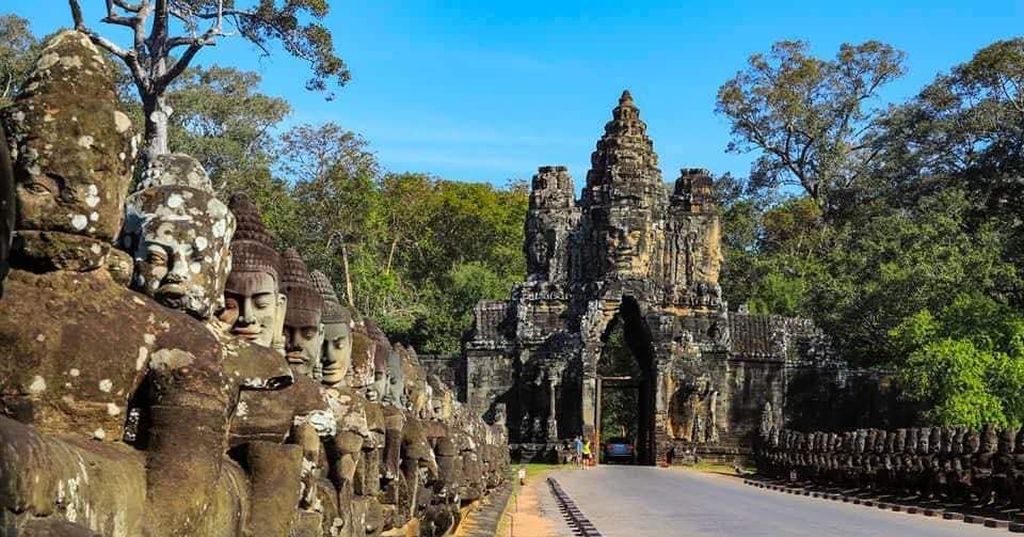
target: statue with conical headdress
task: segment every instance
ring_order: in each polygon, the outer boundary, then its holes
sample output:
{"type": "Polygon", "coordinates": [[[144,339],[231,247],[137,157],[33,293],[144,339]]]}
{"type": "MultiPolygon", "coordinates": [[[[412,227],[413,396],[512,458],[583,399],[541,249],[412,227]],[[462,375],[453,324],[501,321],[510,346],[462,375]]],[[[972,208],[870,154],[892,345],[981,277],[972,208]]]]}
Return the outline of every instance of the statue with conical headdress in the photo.
{"type": "Polygon", "coordinates": [[[351,365],[352,353],[352,317],[348,309],[342,306],[329,279],[322,272],[315,270],[310,275],[315,288],[320,292],[323,303],[323,309],[321,319],[323,325],[324,337],[323,346],[320,359],[320,376],[322,383],[328,386],[335,386],[343,382],[351,365]]]}
{"type": "Polygon", "coordinates": [[[313,284],[304,261],[294,248],[289,248],[283,254],[281,291],[287,296],[288,302],[284,325],[286,357],[295,374],[313,375],[318,363],[323,342],[323,328],[321,322],[323,299],[313,284]]]}
{"type": "Polygon", "coordinates": [[[280,291],[281,277],[281,260],[264,226],[258,209],[247,195],[239,193],[231,197],[229,207],[237,222],[237,228],[230,245],[232,265],[224,290],[224,306],[217,316],[230,327],[230,333],[258,345],[279,349],[283,355],[283,328],[287,302],[285,294],[280,291]]]}

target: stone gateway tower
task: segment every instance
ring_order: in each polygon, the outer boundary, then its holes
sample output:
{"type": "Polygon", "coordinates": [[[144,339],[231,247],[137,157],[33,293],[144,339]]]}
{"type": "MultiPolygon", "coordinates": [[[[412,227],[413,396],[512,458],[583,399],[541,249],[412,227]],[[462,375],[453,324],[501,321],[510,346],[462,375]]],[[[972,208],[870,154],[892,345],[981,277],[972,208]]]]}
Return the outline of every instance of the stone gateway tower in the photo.
{"type": "Polygon", "coordinates": [[[524,248],[528,271],[527,281],[515,287],[508,301],[483,301],[476,306],[474,325],[464,341],[465,391],[469,404],[490,419],[505,416],[514,450],[525,459],[548,453],[561,441],[581,434],[596,440],[600,437],[602,392],[616,384],[634,389],[638,462],[651,464],[673,444],[678,452],[730,457],[748,449],[763,421],[780,421],[788,380],[797,368],[819,369],[830,360],[818,332],[806,321],[728,312],[718,281],[722,263],[720,218],[712,197],[709,171],[684,168],[672,186],[664,183],[654,148],[630,92],[624,91],[593,153],[582,194],[577,201],[573,181],[565,166],[542,166],[532,180],[524,248]],[[601,374],[612,330],[621,330],[624,346],[635,361],[633,374],[623,378],[601,374]]]}

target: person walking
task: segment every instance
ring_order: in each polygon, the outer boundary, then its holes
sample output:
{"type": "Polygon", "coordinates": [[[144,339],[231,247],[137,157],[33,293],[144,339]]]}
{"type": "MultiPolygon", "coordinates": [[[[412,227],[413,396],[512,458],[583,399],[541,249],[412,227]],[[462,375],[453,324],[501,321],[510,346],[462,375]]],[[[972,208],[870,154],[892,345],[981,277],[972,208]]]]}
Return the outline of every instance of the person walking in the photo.
{"type": "Polygon", "coordinates": [[[582,463],[583,451],[584,445],[580,436],[576,436],[574,440],[573,445],[574,450],[573,465],[577,467],[582,463]]]}
{"type": "Polygon", "coordinates": [[[583,445],[582,450],[583,461],[584,467],[590,466],[592,464],[591,445],[589,437],[583,445]]]}

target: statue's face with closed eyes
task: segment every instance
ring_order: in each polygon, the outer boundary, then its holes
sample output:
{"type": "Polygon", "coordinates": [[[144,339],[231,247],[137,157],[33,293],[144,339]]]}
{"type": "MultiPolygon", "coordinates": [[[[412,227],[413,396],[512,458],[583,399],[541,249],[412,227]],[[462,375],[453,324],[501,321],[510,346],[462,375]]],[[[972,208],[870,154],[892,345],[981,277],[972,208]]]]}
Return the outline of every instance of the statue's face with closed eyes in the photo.
{"type": "Polygon", "coordinates": [[[125,248],[134,258],[135,266],[132,288],[152,297],[166,306],[184,311],[200,319],[207,319],[222,306],[225,284],[231,269],[230,242],[236,222],[228,208],[208,191],[189,185],[178,185],[165,178],[159,183],[143,188],[130,196],[126,203],[126,218],[122,241],[125,248]]]}

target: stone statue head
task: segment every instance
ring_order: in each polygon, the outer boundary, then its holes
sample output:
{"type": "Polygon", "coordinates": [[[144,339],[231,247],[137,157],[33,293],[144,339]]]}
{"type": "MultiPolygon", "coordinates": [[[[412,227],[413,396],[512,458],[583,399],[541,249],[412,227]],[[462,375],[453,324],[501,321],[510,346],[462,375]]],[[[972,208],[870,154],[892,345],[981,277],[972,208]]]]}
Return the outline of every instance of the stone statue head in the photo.
{"type": "Polygon", "coordinates": [[[896,430],[896,439],[894,443],[894,453],[903,453],[906,444],[907,430],[903,428],[896,430]]]}
{"type": "Polygon", "coordinates": [[[952,452],[952,445],[957,431],[952,427],[947,426],[942,428],[941,436],[940,440],[941,444],[940,452],[944,454],[948,454],[952,452]]]}
{"type": "Polygon", "coordinates": [[[940,453],[942,444],[942,428],[938,427],[931,427],[929,436],[928,449],[930,454],[936,454],[940,453]]]}
{"type": "Polygon", "coordinates": [[[983,426],[981,433],[980,446],[980,453],[995,453],[998,446],[998,441],[996,428],[990,424],[987,424],[983,426]]]}
{"type": "Polygon", "coordinates": [[[879,454],[884,453],[887,440],[888,436],[888,432],[884,430],[878,430],[876,434],[875,443],[873,447],[874,452],[879,453],[879,454]]]}
{"type": "Polygon", "coordinates": [[[137,145],[132,122],[117,106],[115,70],[107,63],[102,52],[80,31],[63,31],[46,41],[39,58],[14,103],[3,111],[0,120],[5,126],[12,159],[17,203],[15,228],[19,236],[14,250],[21,250],[26,263],[42,262],[50,268],[72,267],[88,271],[102,266],[112,243],[121,229],[124,199],[130,183],[137,145]],[[25,245],[23,241],[38,238],[43,233],[47,245],[25,245]]]}
{"type": "Polygon", "coordinates": [[[231,270],[231,253],[229,247],[235,228],[235,219],[226,205],[216,198],[208,176],[200,163],[190,156],[179,154],[165,154],[151,160],[137,189],[126,201],[126,217],[121,244],[134,259],[135,271],[131,287],[170,308],[182,310],[199,319],[207,319],[223,307],[225,285],[231,270]]]}
{"type": "Polygon", "coordinates": [[[230,200],[229,207],[237,222],[237,228],[230,244],[232,267],[224,289],[224,307],[218,314],[219,319],[228,324],[232,334],[263,347],[272,347],[275,339],[282,334],[288,298],[280,291],[280,257],[263,225],[258,209],[245,194],[236,194],[230,200]]]}
{"type": "Polygon", "coordinates": [[[918,430],[917,447],[917,454],[921,455],[925,455],[929,453],[929,441],[931,429],[929,428],[922,428],[918,430]]]}
{"type": "Polygon", "coordinates": [[[1001,454],[1006,454],[1013,453],[1015,449],[1015,442],[1017,433],[1017,429],[1008,426],[999,433],[998,444],[998,452],[1001,454]]]}
{"type": "Polygon", "coordinates": [[[352,329],[352,317],[350,312],[340,304],[332,284],[325,274],[319,271],[313,271],[310,276],[314,286],[320,294],[323,302],[323,310],[321,319],[324,329],[324,337],[323,346],[320,358],[322,381],[325,385],[334,386],[343,382],[352,364],[353,338],[352,329]]]}
{"type": "Polygon", "coordinates": [[[973,454],[979,452],[982,443],[981,436],[976,430],[966,431],[964,436],[962,453],[967,454],[973,454]]]}
{"type": "Polygon", "coordinates": [[[965,445],[965,435],[966,433],[964,429],[960,427],[955,427],[952,435],[950,451],[954,454],[960,454],[964,453],[965,445]]]}
{"type": "Polygon", "coordinates": [[[289,248],[283,255],[282,265],[283,269],[281,291],[289,298],[284,324],[286,357],[294,373],[315,377],[315,373],[318,369],[324,336],[323,326],[321,321],[323,302],[320,294],[313,285],[304,262],[294,248],[289,248]]]}
{"type": "Polygon", "coordinates": [[[396,387],[401,387],[404,392],[404,379],[401,375],[400,367],[397,371],[392,368],[390,359],[391,349],[390,343],[383,332],[372,319],[365,319],[364,324],[369,339],[368,343],[373,363],[373,381],[370,389],[381,402],[393,404],[401,407],[401,396],[395,400],[396,387]],[[391,376],[396,373],[400,374],[397,379],[391,376]]]}
{"type": "Polygon", "coordinates": [[[649,234],[644,221],[637,222],[636,226],[630,225],[635,218],[627,218],[626,213],[615,208],[611,211],[614,216],[623,213],[609,222],[602,238],[609,270],[625,276],[644,276],[650,263],[649,252],[649,234]]]}

